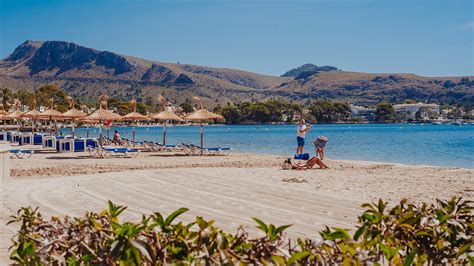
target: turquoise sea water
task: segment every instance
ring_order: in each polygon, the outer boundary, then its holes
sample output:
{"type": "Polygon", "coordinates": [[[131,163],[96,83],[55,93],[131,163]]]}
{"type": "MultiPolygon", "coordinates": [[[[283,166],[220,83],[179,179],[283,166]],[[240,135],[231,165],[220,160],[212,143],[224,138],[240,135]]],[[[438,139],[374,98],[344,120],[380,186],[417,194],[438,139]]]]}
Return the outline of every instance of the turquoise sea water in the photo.
{"type": "MultiPolygon", "coordinates": [[[[359,125],[315,125],[311,131],[307,134],[305,151],[314,155],[314,149],[311,141],[319,135],[326,135],[329,139],[326,149],[327,158],[332,159],[363,160],[368,161],[389,162],[418,165],[451,166],[469,168],[474,168],[474,126],[470,125],[460,126],[447,125],[369,124],[359,125]]],[[[296,125],[211,125],[204,127],[204,147],[227,146],[239,151],[293,156],[296,145],[296,125]]],[[[167,144],[193,143],[199,145],[199,126],[173,126],[167,128],[167,144]]],[[[146,140],[162,142],[163,127],[136,127],[136,140],[146,140]]],[[[123,137],[131,139],[131,128],[122,128],[117,128],[123,137]]],[[[85,136],[86,128],[77,128],[76,135],[85,136]]],[[[90,128],[90,136],[97,136],[98,128],[90,128]]],[[[110,133],[111,137],[116,128],[112,127],[110,133]]]]}

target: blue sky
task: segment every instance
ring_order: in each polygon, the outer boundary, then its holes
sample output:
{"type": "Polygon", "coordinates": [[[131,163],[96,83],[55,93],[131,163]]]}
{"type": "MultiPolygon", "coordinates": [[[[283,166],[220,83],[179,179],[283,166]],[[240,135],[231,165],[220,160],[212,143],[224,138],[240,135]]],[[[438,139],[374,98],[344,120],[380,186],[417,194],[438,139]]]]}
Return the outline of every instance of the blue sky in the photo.
{"type": "Polygon", "coordinates": [[[332,0],[297,0],[289,1],[277,0],[243,1],[213,0],[123,1],[61,0],[0,0],[0,57],[4,58],[13,51],[16,46],[28,39],[37,40],[61,40],[75,42],[85,46],[153,60],[242,69],[265,74],[279,75],[287,70],[305,63],[313,63],[319,65],[333,65],[347,71],[370,72],[413,73],[429,76],[451,76],[474,75],[474,1],[470,0],[417,0],[332,0]]]}

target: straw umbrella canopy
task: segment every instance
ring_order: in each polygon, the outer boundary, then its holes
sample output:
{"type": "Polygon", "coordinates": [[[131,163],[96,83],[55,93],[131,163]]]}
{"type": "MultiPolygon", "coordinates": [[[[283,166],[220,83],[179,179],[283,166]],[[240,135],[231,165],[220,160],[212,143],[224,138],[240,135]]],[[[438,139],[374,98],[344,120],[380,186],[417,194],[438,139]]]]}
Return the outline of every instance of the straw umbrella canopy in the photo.
{"type": "Polygon", "coordinates": [[[62,116],[67,119],[70,119],[71,121],[72,126],[71,127],[71,133],[73,140],[75,136],[75,120],[79,118],[82,118],[87,116],[87,114],[75,108],[73,99],[71,98],[73,97],[68,96],[67,99],[71,107],[71,109],[63,113],[62,116]]]}
{"type": "Polygon", "coordinates": [[[33,100],[33,106],[32,110],[29,111],[21,115],[23,116],[20,117],[32,119],[32,133],[34,133],[34,129],[36,124],[36,120],[41,114],[41,112],[37,111],[36,108],[36,100],[33,100]]]}
{"type": "Polygon", "coordinates": [[[204,135],[203,128],[203,124],[202,122],[206,120],[216,119],[220,119],[224,118],[220,115],[209,111],[205,109],[204,108],[201,101],[199,97],[193,97],[193,99],[197,100],[200,104],[200,109],[192,113],[185,117],[186,120],[196,121],[200,121],[201,122],[200,127],[200,140],[201,148],[203,148],[203,133],[204,135]]]}
{"type": "Polygon", "coordinates": [[[120,120],[121,116],[117,114],[110,110],[103,109],[102,106],[107,104],[106,103],[105,101],[101,101],[101,102],[98,109],[87,116],[80,119],[82,120],[91,121],[95,121],[99,123],[100,124],[99,133],[99,140],[103,139],[102,138],[102,122],[105,121],[109,121],[107,120],[113,121],[120,120]]]}
{"type": "Polygon", "coordinates": [[[209,111],[205,109],[200,109],[186,116],[186,120],[190,120],[201,121],[215,119],[221,119],[224,117],[220,115],[209,111]]]}
{"type": "Polygon", "coordinates": [[[15,110],[13,111],[8,113],[5,117],[7,120],[17,120],[17,130],[20,131],[19,128],[18,120],[21,116],[24,113],[19,110],[19,105],[21,104],[19,100],[15,100],[15,110]]]}
{"type": "Polygon", "coordinates": [[[161,120],[166,122],[164,122],[163,137],[163,145],[167,144],[166,143],[166,133],[167,121],[180,121],[178,122],[184,121],[184,120],[174,113],[169,110],[166,110],[165,108],[165,110],[153,116],[152,115],[152,119],[161,120]]]}
{"type": "MultiPolygon", "coordinates": [[[[52,123],[53,119],[55,121],[64,119],[64,118],[61,112],[55,109],[54,108],[54,101],[52,97],[49,101],[50,101],[50,108],[43,112],[38,116],[38,119],[45,120],[49,120],[50,128],[52,127],[52,123]]],[[[52,133],[52,128],[51,131],[50,133],[52,133]]]]}
{"type": "Polygon", "coordinates": [[[132,121],[132,141],[135,142],[135,122],[138,121],[150,120],[150,118],[137,112],[136,111],[136,104],[137,104],[136,100],[133,99],[131,102],[132,108],[133,111],[130,113],[122,117],[121,120],[126,121],[132,121]]]}
{"type": "Polygon", "coordinates": [[[4,110],[4,108],[3,104],[0,104],[0,120],[4,120],[4,130],[6,130],[6,120],[9,120],[6,117],[6,116],[8,113],[8,112],[4,110]]]}
{"type": "Polygon", "coordinates": [[[159,94],[158,99],[163,106],[165,110],[151,117],[153,119],[164,121],[163,134],[163,145],[166,145],[166,133],[167,121],[180,121],[178,122],[184,121],[184,120],[173,112],[172,112],[170,107],[166,106],[166,102],[164,97],[160,95],[159,94]]]}
{"type": "Polygon", "coordinates": [[[7,120],[19,119],[23,114],[24,113],[17,109],[11,112],[6,115],[5,114],[5,118],[7,118],[7,120]]]}

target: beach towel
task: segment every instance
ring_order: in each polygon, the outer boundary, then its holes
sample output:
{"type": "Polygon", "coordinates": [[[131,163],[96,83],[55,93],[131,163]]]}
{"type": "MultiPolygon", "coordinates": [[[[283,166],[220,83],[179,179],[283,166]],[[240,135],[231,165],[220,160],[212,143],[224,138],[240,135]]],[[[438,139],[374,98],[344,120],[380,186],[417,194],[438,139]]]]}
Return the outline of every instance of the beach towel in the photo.
{"type": "Polygon", "coordinates": [[[295,154],[294,159],[299,160],[308,160],[310,157],[308,153],[302,153],[304,154],[296,155],[295,154]]]}

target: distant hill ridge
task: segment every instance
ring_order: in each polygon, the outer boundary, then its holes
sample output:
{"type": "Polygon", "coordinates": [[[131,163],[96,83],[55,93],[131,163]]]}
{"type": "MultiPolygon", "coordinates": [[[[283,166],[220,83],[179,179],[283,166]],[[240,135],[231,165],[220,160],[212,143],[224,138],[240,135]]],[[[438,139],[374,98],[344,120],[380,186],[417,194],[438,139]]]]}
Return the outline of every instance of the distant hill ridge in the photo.
{"type": "Polygon", "coordinates": [[[46,83],[55,83],[73,96],[86,100],[95,100],[99,94],[106,93],[113,97],[124,99],[136,98],[140,100],[154,100],[159,93],[178,102],[190,101],[194,95],[202,97],[207,105],[214,105],[220,103],[264,100],[272,98],[281,98],[293,101],[303,102],[317,98],[329,98],[357,104],[370,105],[383,101],[398,102],[408,99],[422,101],[452,103],[461,102],[474,103],[474,77],[423,77],[412,74],[376,74],[349,72],[342,71],[335,66],[319,66],[312,64],[306,64],[288,71],[279,77],[259,74],[240,70],[158,62],[85,47],[74,43],[61,41],[26,41],[17,47],[10,56],[0,61],[0,85],[16,90],[21,89],[32,90],[46,83]]]}
{"type": "Polygon", "coordinates": [[[319,66],[312,64],[308,63],[298,67],[290,70],[281,75],[283,77],[293,77],[297,79],[305,78],[318,73],[321,72],[336,71],[340,70],[336,67],[332,66],[319,66]]]}

